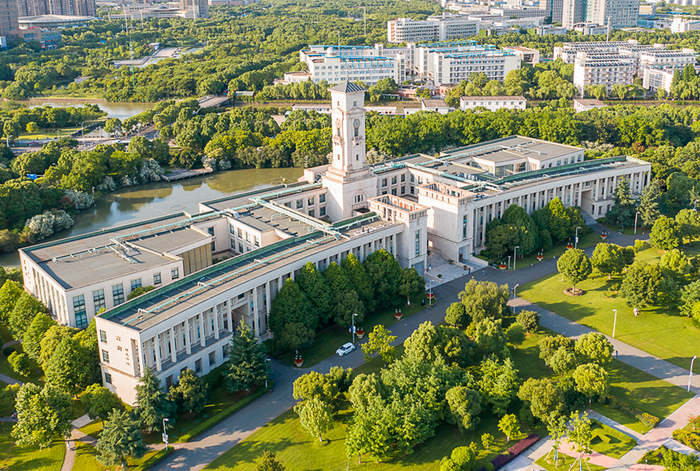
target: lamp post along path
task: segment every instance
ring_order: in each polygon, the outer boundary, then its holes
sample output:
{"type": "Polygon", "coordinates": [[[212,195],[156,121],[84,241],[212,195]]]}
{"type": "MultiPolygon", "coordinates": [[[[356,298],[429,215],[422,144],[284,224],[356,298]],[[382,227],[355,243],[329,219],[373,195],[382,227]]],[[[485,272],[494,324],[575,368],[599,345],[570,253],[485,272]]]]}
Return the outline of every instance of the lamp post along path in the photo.
{"type": "Polygon", "coordinates": [[[613,309],[614,315],[614,322],[613,327],[612,338],[615,338],[616,323],[617,315],[617,309],[613,309]]]}
{"type": "Polygon", "coordinates": [[[694,356],[691,360],[691,363],[690,367],[688,384],[687,391],[690,392],[691,383],[693,371],[693,365],[694,361],[697,357],[698,356],[694,356]]]}

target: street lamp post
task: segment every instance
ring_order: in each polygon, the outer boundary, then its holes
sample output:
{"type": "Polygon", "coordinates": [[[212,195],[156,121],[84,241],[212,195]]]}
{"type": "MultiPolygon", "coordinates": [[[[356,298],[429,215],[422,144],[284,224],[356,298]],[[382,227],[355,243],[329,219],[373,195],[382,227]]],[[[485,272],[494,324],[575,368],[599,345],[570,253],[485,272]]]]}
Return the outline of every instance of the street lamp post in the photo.
{"type": "Polygon", "coordinates": [[[168,435],[166,429],[166,422],[170,422],[168,418],[163,418],[163,435],[162,437],[165,444],[165,448],[167,451],[169,442],[168,441],[168,435]]]}
{"type": "Polygon", "coordinates": [[[352,318],[352,334],[353,338],[352,342],[354,345],[355,341],[355,329],[354,318],[359,315],[357,313],[353,313],[352,318]]]}
{"type": "Polygon", "coordinates": [[[516,268],[517,252],[517,248],[518,250],[519,246],[515,246],[514,248],[513,263],[513,270],[517,269],[516,268]]]}
{"type": "Polygon", "coordinates": [[[636,235],[637,225],[638,215],[641,213],[637,211],[635,214],[635,220],[634,231],[634,235],[636,235]]]}
{"type": "Polygon", "coordinates": [[[511,255],[508,255],[508,269],[510,269],[510,263],[511,255]]]}
{"type": "Polygon", "coordinates": [[[613,327],[612,338],[615,338],[616,323],[617,315],[617,309],[613,309],[614,315],[614,323],[613,327]]]}
{"type": "Polygon", "coordinates": [[[580,228],[581,227],[576,227],[575,236],[575,243],[574,247],[575,249],[577,248],[578,238],[578,231],[580,228]]]}
{"type": "Polygon", "coordinates": [[[430,294],[428,298],[429,300],[429,307],[433,306],[432,305],[432,279],[429,279],[429,294],[430,294]]]}
{"type": "Polygon", "coordinates": [[[516,284],[513,289],[513,308],[514,314],[517,313],[516,308],[515,300],[516,296],[516,291],[519,284],[516,284]]]}
{"type": "Polygon", "coordinates": [[[694,356],[691,360],[690,370],[689,375],[688,386],[687,391],[690,392],[691,382],[693,370],[693,365],[694,361],[697,357],[698,356],[694,356]]]}

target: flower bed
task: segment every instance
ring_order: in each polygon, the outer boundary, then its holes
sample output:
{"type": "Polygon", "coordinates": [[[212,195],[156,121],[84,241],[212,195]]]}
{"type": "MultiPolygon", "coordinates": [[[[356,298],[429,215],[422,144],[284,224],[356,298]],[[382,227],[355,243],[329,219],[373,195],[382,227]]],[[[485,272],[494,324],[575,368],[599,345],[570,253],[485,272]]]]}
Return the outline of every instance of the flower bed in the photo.
{"type": "MultiPolygon", "coordinates": [[[[508,449],[508,450],[491,461],[492,469],[498,469],[506,465],[512,461],[541,438],[538,434],[533,433],[526,438],[518,442],[508,449]]],[[[487,467],[483,467],[479,471],[486,471],[487,467]]]]}

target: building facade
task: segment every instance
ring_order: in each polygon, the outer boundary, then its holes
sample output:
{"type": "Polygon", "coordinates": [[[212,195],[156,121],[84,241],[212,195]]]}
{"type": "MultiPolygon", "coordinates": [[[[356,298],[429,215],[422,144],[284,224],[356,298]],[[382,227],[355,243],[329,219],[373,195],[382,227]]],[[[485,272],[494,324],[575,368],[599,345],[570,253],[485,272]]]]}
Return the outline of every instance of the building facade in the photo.
{"type": "Polygon", "coordinates": [[[551,18],[551,23],[562,23],[563,16],[563,12],[564,0],[540,0],[540,8],[544,10],[547,17],[551,18]]]}
{"type": "Polygon", "coordinates": [[[594,23],[600,26],[609,26],[613,29],[636,27],[639,19],[639,0],[563,0],[562,15],[562,22],[563,26],[569,29],[573,28],[574,24],[583,22],[594,23]]]}
{"type": "Polygon", "coordinates": [[[331,88],[332,156],[330,164],[305,170],[303,181],[226,197],[200,204],[199,215],[179,214],[20,249],[25,289],[47,303],[52,316],[64,324],[83,326],[95,316],[104,384],[130,405],[135,402],[135,386],[149,367],[167,388],[176,383],[181,372],[188,368],[204,375],[228,359],[231,337],[241,321],[251,326],[261,340],[271,337],[267,322],[272,300],[287,279],[294,279],[309,261],[321,271],[353,254],[361,260],[380,248],[392,253],[403,267],[411,267],[424,274],[428,250],[436,250],[447,258],[467,264],[483,263],[472,257],[484,248],[487,224],[515,203],[530,213],[559,197],[565,206],[580,206],[584,212],[599,218],[609,210],[618,178],[625,177],[636,195],[648,184],[651,164],[625,156],[584,162],[583,149],[519,136],[513,136],[445,152],[437,156],[411,155],[374,165],[366,165],[364,89],[347,81],[331,88]],[[129,291],[147,285],[158,288],[128,301],[129,291]],[[213,258],[231,257],[214,265],[213,258]]]}
{"type": "Polygon", "coordinates": [[[526,109],[527,103],[527,99],[522,96],[464,96],[460,98],[460,109],[464,111],[469,109],[484,108],[490,111],[496,111],[500,109],[513,109],[522,110],[526,109]]]}
{"type": "Polygon", "coordinates": [[[622,84],[627,85],[632,83],[636,72],[633,59],[625,55],[613,53],[592,53],[580,52],[577,56],[574,70],[573,83],[583,97],[586,87],[593,85],[602,85],[606,87],[608,94],[612,91],[613,85],[618,84],[622,84]]]}
{"type": "Polygon", "coordinates": [[[464,39],[473,36],[478,35],[480,19],[471,19],[467,16],[452,14],[453,15],[444,14],[440,16],[433,16],[429,17],[425,20],[414,20],[410,18],[399,18],[387,22],[387,40],[391,43],[421,42],[428,41],[443,41],[455,39],[464,39]]]}
{"type": "Polygon", "coordinates": [[[0,0],[0,36],[9,36],[10,31],[18,29],[18,5],[16,0],[0,0]]]}

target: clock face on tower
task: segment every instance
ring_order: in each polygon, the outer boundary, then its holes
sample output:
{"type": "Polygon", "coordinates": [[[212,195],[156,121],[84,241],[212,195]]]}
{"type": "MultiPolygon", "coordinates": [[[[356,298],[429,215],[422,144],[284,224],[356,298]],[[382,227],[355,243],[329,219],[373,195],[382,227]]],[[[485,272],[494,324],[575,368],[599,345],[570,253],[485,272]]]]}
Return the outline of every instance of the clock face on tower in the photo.
{"type": "Polygon", "coordinates": [[[360,123],[361,124],[359,119],[355,119],[353,124],[356,129],[360,127],[360,123]]]}

